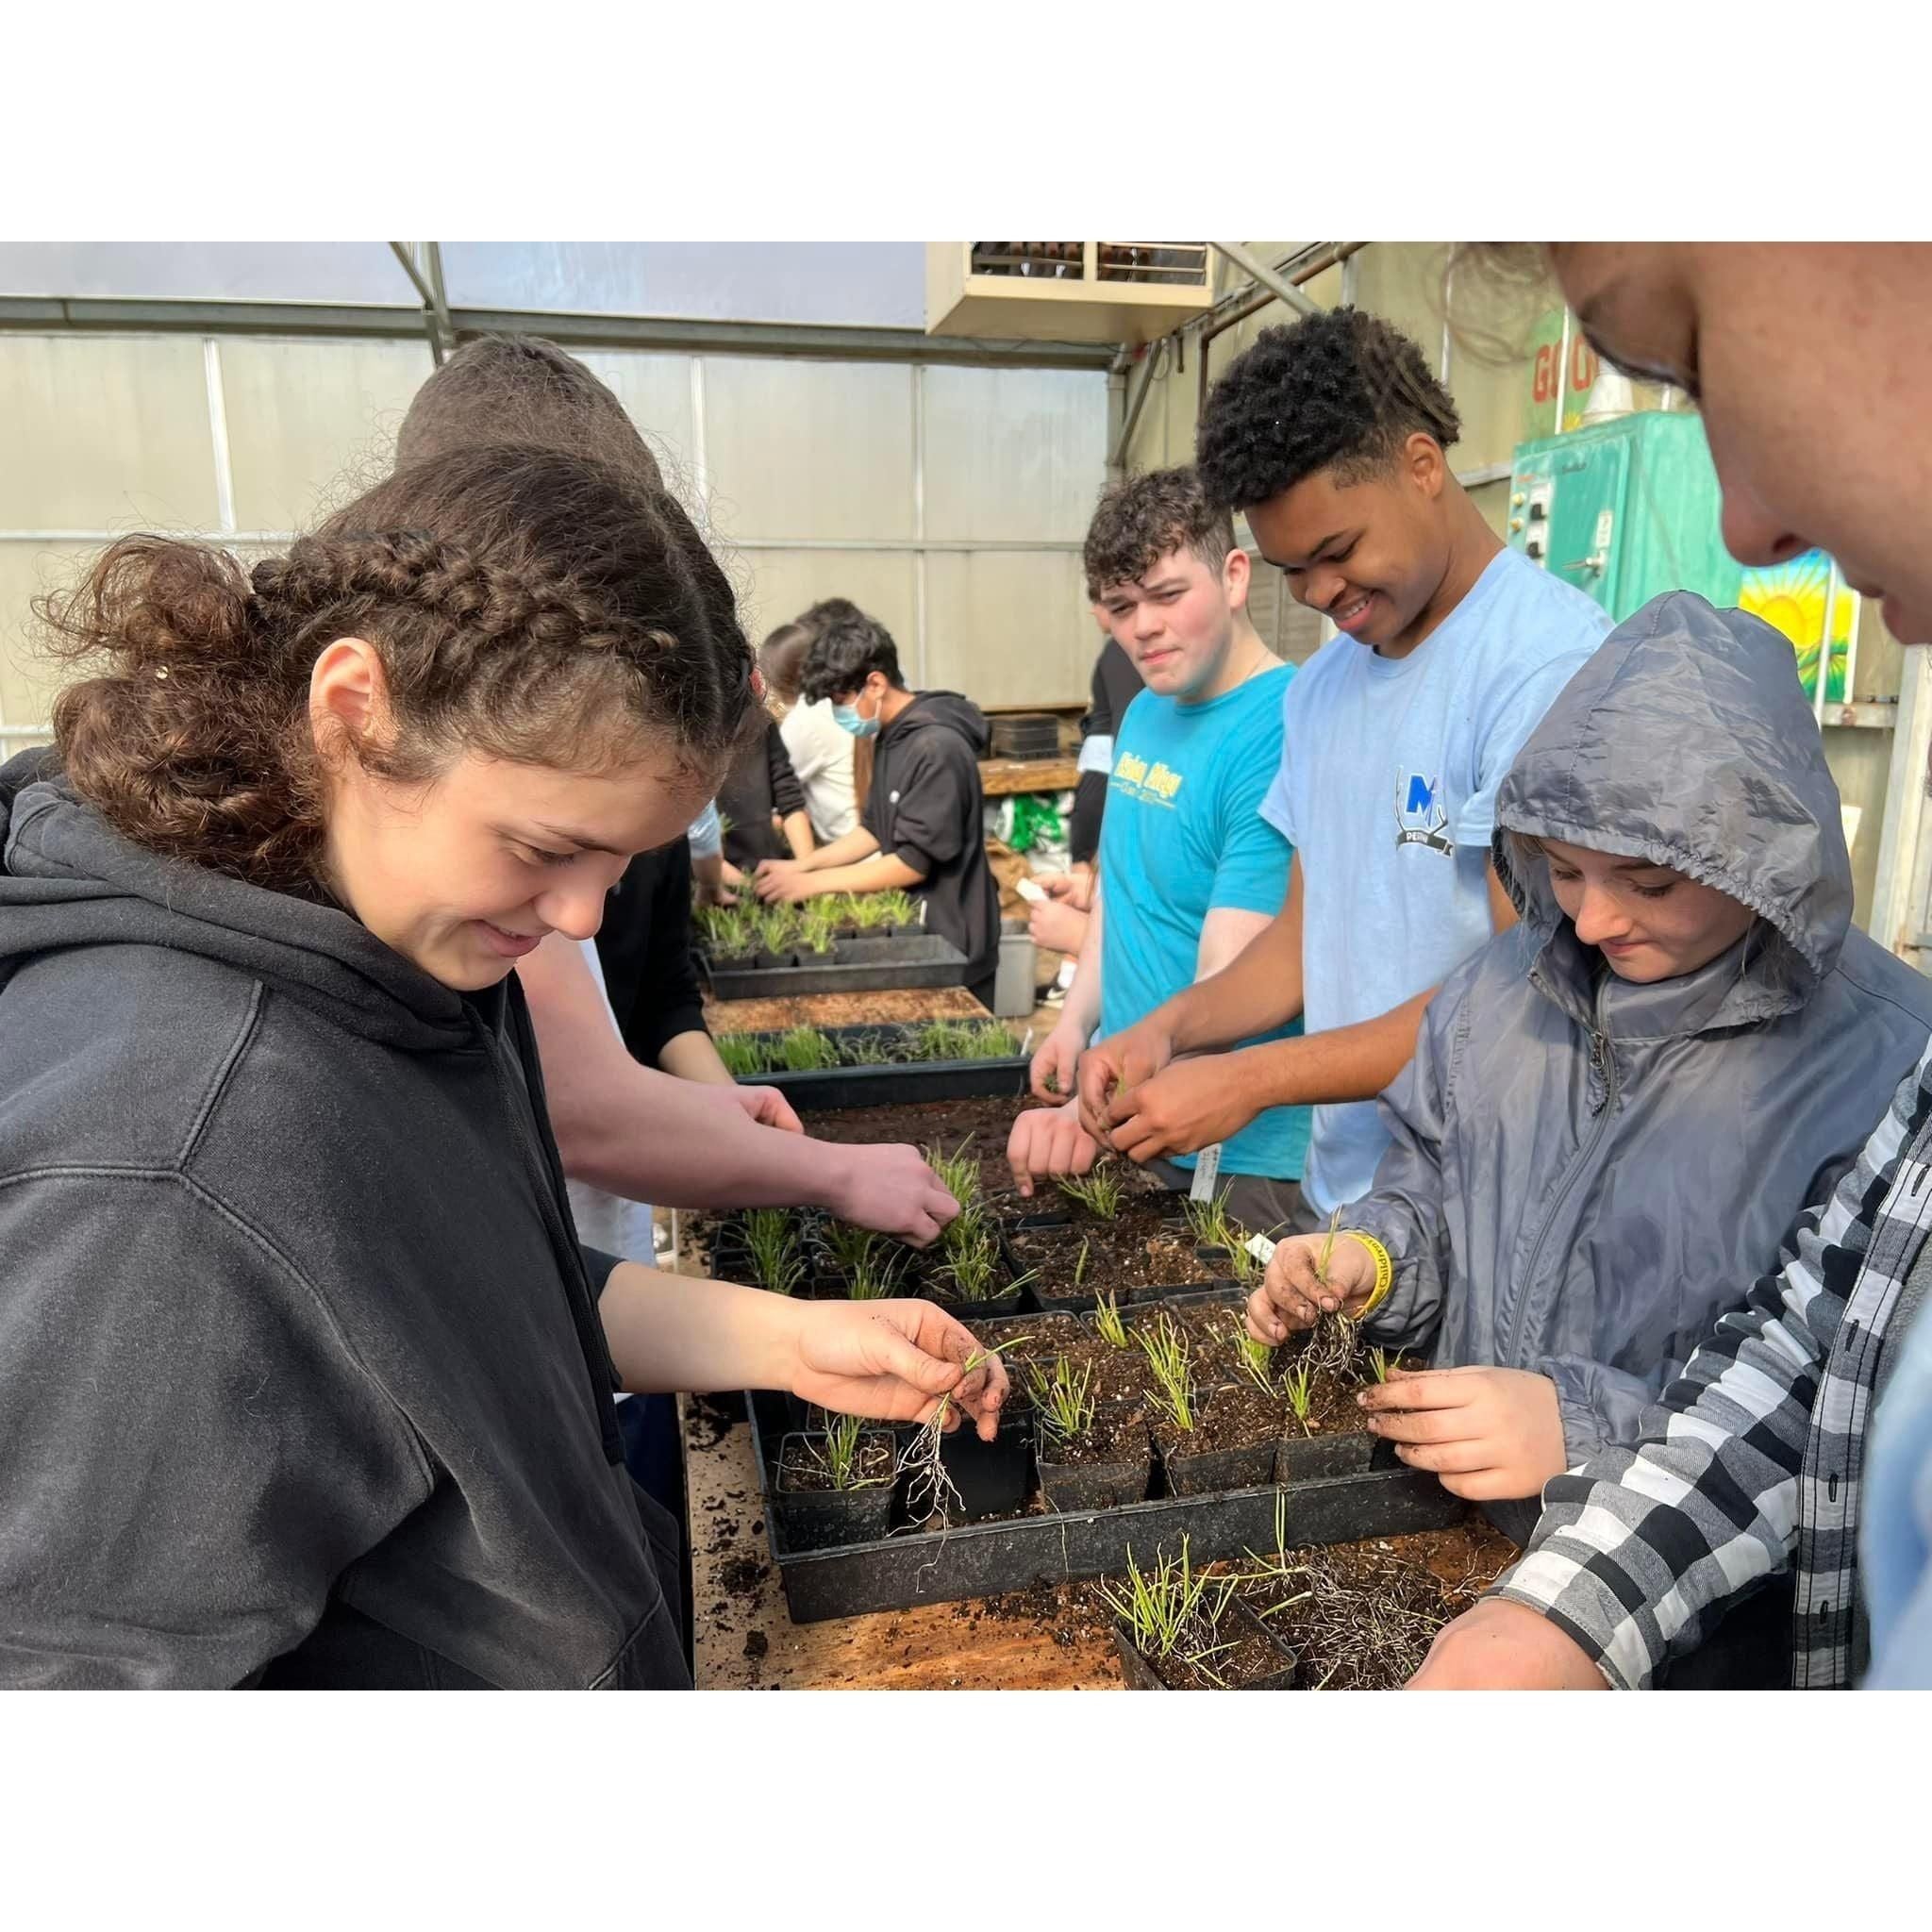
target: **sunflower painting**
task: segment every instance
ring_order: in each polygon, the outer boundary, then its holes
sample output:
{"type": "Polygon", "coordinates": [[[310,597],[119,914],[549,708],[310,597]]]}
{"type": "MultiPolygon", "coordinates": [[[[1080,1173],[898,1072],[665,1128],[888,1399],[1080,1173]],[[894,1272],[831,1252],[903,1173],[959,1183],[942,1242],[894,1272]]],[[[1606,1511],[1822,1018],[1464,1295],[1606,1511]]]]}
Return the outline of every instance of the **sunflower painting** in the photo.
{"type": "Polygon", "coordinates": [[[1786,634],[1795,648],[1799,675],[1807,695],[1815,701],[1822,646],[1827,632],[1826,603],[1830,598],[1829,659],[1824,696],[1828,704],[1845,703],[1850,641],[1857,622],[1859,598],[1841,580],[1826,554],[1813,549],[1783,564],[1744,571],[1739,607],[1786,634]]]}

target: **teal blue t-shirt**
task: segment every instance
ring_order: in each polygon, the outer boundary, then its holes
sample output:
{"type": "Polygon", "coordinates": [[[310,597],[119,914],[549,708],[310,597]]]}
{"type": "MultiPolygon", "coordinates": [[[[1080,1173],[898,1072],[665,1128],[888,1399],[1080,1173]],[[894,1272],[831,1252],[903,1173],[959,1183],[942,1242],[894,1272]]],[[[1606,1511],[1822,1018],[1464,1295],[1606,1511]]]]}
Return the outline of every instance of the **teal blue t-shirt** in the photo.
{"type": "MultiPolygon", "coordinates": [[[[1258,812],[1281,757],[1283,698],[1294,670],[1285,665],[1265,672],[1216,699],[1191,705],[1143,690],[1118,723],[1099,852],[1103,888],[1102,1032],[1108,1035],[1133,1024],[1196,979],[1202,928],[1208,911],[1224,908],[1275,915],[1287,895],[1291,846],[1258,812]]],[[[1309,1108],[1270,1108],[1223,1145],[1224,1174],[1298,1179],[1311,1132],[1309,1108]]],[[[1298,1021],[1257,1039],[1274,1040],[1301,1032],[1298,1021]]]]}

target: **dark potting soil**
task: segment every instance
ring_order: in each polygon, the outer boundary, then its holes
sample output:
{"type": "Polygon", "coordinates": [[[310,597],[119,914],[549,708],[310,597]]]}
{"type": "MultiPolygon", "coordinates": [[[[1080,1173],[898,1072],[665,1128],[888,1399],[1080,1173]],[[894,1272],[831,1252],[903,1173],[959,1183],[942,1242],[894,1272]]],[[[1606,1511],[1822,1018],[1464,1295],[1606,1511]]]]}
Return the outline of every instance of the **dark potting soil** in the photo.
{"type": "Polygon", "coordinates": [[[1163,1451],[1200,1454],[1244,1447],[1280,1439],[1286,1421],[1286,1403],[1251,1386],[1222,1388],[1199,1398],[1193,1430],[1180,1431],[1168,1420],[1157,1420],[1154,1425],[1155,1439],[1163,1451]]]}
{"type": "MultiPolygon", "coordinates": [[[[834,1488],[829,1470],[814,1459],[806,1444],[789,1443],[784,1450],[778,1475],[779,1491],[793,1493],[828,1491],[834,1488]]],[[[896,1463],[895,1446],[890,1430],[862,1437],[858,1458],[858,1479],[871,1487],[891,1481],[896,1463]]]]}
{"type": "Polygon", "coordinates": [[[1124,1316],[1130,1338],[1139,1330],[1155,1328],[1164,1319],[1172,1322],[1189,1340],[1197,1380],[1207,1388],[1239,1374],[1232,1337],[1233,1327],[1243,1323],[1244,1302],[1231,1295],[1224,1299],[1180,1307],[1170,1303],[1139,1307],[1124,1316]]]}
{"type": "Polygon", "coordinates": [[[1137,1403],[1123,1408],[1097,1410],[1090,1428],[1079,1436],[1063,1441],[1041,1431],[1041,1457],[1058,1466],[1074,1467],[1111,1464],[1128,1460],[1141,1452],[1145,1441],[1148,1420],[1144,1405],[1137,1403]]]}
{"type": "Polygon", "coordinates": [[[1176,1651],[1201,1654],[1201,1661],[1194,1665],[1179,1653],[1160,1661],[1150,1660],[1153,1669],[1170,1690],[1241,1690],[1280,1672],[1289,1663],[1278,1645],[1235,1612],[1232,1603],[1215,1626],[1197,1617],[1191,1623],[1176,1651]]]}
{"type": "Polygon", "coordinates": [[[1141,1402],[1151,1391],[1153,1385],[1146,1359],[1138,1347],[1116,1348],[1100,1338],[1092,1336],[1081,1344],[1084,1353],[1075,1357],[1072,1348],[1067,1352],[1076,1360],[1091,1361],[1094,1370],[1090,1391],[1101,1406],[1141,1402]]]}
{"type": "Polygon", "coordinates": [[[1073,1218],[1067,1226],[1015,1230],[1008,1238],[1021,1269],[1035,1270],[1039,1289],[1051,1296],[1101,1291],[1129,1302],[1148,1289],[1171,1290],[1209,1283],[1216,1278],[1214,1271],[1196,1257],[1191,1234],[1165,1224],[1173,1206],[1164,1191],[1157,1197],[1131,1198],[1113,1221],[1104,1221],[1069,1203],[1073,1218]]]}

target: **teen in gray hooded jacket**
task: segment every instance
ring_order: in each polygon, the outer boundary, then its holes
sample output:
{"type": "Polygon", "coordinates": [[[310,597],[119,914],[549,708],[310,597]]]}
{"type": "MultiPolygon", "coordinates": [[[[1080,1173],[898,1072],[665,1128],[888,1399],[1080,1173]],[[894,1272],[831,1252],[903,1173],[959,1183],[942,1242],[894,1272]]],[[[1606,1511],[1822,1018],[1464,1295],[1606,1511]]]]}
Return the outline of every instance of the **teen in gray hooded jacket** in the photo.
{"type": "Polygon", "coordinates": [[[1493,858],[1522,917],[1447,980],[1429,1007],[1414,1060],[1381,1101],[1394,1137],[1370,1196],[1343,1210],[1324,1285],[1313,1278],[1320,1238],[1282,1243],[1250,1308],[1256,1333],[1275,1341],[1338,1304],[1363,1314],[1369,1341],[1431,1351],[1435,1370],[1364,1391],[1374,1427],[1410,1465],[1438,1471],[1453,1492],[1489,1504],[1539,1495],[1544,1480],[1638,1432],[1638,1423],[1746,1281],[1775,1263],[1781,1241],[1803,1208],[1824,1200],[1863,1143],[1874,1107],[1920,1059],[1932,1025],[1932,985],[1850,926],[1853,889],[1838,796],[1787,640],[1755,619],[1673,592],[1620,625],[1565,689],[1516,759],[1498,794],[1493,858]]]}

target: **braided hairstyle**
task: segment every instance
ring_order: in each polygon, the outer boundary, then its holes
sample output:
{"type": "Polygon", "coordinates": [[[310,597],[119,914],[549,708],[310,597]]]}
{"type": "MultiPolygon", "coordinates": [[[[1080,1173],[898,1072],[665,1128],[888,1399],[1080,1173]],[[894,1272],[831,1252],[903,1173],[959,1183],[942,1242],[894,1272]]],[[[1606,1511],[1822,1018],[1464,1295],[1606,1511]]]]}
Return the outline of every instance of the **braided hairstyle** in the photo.
{"type": "Polygon", "coordinates": [[[1460,436],[1457,408],[1410,339],[1379,318],[1344,307],[1264,331],[1228,369],[1208,396],[1197,432],[1197,467],[1211,500],[1238,511],[1269,501],[1317,472],[1333,468],[1344,483],[1361,482],[1392,461],[1408,435],[1420,431],[1448,449],[1460,436]]]}
{"type": "Polygon", "coordinates": [[[70,784],[126,836],[146,848],[275,890],[322,898],[327,772],[343,757],[398,784],[429,781],[463,752],[596,774],[617,770],[647,750],[712,783],[761,721],[751,656],[726,579],[676,502],[621,470],[564,452],[524,447],[458,450],[397,474],[250,575],[234,557],[209,546],[140,534],[113,543],[76,589],[37,605],[53,653],[96,670],[56,699],[55,736],[70,784]],[[328,642],[352,635],[371,643],[381,659],[388,690],[385,729],[352,741],[335,720],[310,723],[310,670],[328,642]]]}

